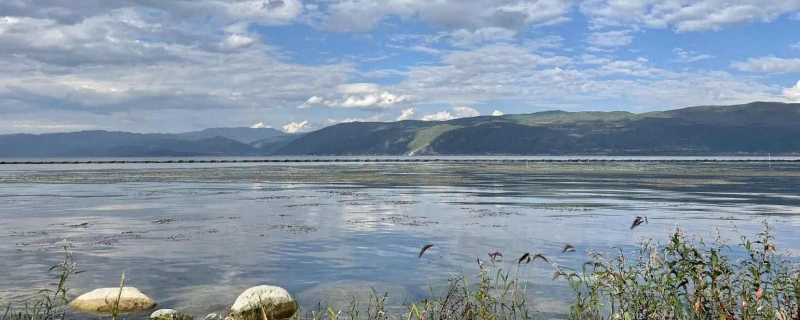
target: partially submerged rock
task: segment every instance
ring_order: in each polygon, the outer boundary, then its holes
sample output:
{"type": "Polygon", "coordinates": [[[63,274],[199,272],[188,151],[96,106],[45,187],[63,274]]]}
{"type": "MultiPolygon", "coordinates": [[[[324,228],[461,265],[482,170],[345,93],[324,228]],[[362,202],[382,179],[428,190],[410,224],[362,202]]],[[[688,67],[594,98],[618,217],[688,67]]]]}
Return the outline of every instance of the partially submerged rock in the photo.
{"type": "Polygon", "coordinates": [[[230,313],[226,319],[233,320],[252,320],[257,319],[261,320],[265,317],[270,320],[285,319],[292,317],[297,310],[297,304],[291,296],[285,289],[274,286],[263,285],[250,288],[244,291],[235,301],[230,310],[230,313]]]}
{"type": "Polygon", "coordinates": [[[185,314],[173,309],[161,309],[154,312],[150,315],[150,320],[192,320],[192,316],[185,314]]]}
{"type": "Polygon", "coordinates": [[[223,320],[223,317],[216,313],[210,313],[204,317],[203,320],[223,320]]]}
{"type": "Polygon", "coordinates": [[[80,312],[94,314],[111,314],[116,306],[119,313],[128,313],[145,311],[153,308],[157,305],[152,299],[144,294],[134,287],[124,287],[120,294],[120,288],[102,288],[93,290],[78,297],[68,304],[74,310],[80,312]],[[119,297],[119,303],[116,302],[119,297]]]}

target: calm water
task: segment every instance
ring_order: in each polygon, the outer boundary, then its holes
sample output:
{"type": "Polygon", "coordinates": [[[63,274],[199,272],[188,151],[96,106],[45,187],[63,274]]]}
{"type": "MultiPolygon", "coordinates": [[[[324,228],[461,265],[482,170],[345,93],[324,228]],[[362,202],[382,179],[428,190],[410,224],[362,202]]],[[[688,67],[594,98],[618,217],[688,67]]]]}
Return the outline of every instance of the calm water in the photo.
{"type": "MultiPolygon", "coordinates": [[[[184,309],[196,314],[224,309],[245,288],[259,284],[276,284],[287,288],[306,306],[348,303],[352,295],[366,295],[371,289],[391,293],[390,303],[397,305],[418,299],[456,273],[475,274],[477,256],[485,260],[488,252],[498,250],[506,255],[507,265],[524,252],[542,252],[564,265],[578,265],[586,260],[588,250],[607,252],[619,248],[631,251],[639,241],[651,238],[662,241],[677,227],[706,238],[720,237],[735,242],[741,236],[757,233],[766,220],[776,229],[780,251],[795,257],[800,250],[800,164],[732,163],[661,164],[642,163],[572,164],[339,164],[211,165],[0,166],[0,300],[20,299],[54,282],[47,269],[61,259],[60,246],[68,239],[82,272],[69,283],[74,295],[96,287],[116,286],[123,270],[130,284],[155,298],[164,307],[184,309]],[[628,227],[636,215],[647,215],[651,223],[631,231],[628,227]],[[422,260],[415,256],[425,243],[436,244],[422,260]],[[577,246],[577,253],[559,254],[565,242],[577,246]]],[[[528,280],[535,307],[544,312],[564,311],[565,283],[549,280],[553,269],[540,263],[520,270],[520,275],[528,280]]]]}

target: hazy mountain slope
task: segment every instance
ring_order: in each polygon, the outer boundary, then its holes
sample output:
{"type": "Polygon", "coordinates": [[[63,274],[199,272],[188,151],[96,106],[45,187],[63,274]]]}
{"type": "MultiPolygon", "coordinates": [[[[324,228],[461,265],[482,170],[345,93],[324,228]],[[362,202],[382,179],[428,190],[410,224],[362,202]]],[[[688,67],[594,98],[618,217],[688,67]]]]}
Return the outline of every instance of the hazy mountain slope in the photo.
{"type": "Polygon", "coordinates": [[[267,155],[271,154],[293,142],[294,140],[298,139],[304,135],[303,133],[296,133],[292,134],[284,134],[263,139],[250,143],[250,145],[258,150],[260,154],[267,155]]]}
{"type": "Polygon", "coordinates": [[[234,128],[211,128],[198,131],[182,133],[175,135],[178,137],[193,140],[199,140],[217,137],[222,137],[248,144],[261,140],[272,138],[285,135],[285,132],[270,128],[258,128],[236,127],[234,128]]]}
{"type": "Polygon", "coordinates": [[[800,154],[800,109],[800,105],[769,102],[755,102],[749,104],[729,106],[705,106],[639,114],[624,112],[576,112],[550,111],[528,114],[493,117],[485,116],[436,122],[408,121],[385,123],[345,123],[321,129],[276,150],[280,154],[339,155],[366,154],[449,154],[454,155],[479,154],[540,155],[590,154],[605,155],[644,155],[649,154],[670,155],[755,154],[800,154]]]}
{"type": "Polygon", "coordinates": [[[626,112],[576,112],[550,111],[528,114],[472,117],[443,121],[356,122],[339,124],[302,134],[285,134],[273,129],[217,128],[181,134],[144,134],[102,131],[89,131],[33,135],[29,134],[0,135],[0,157],[203,156],[308,155],[492,155],[663,155],[800,154],[800,105],[769,102],[755,102],[749,104],[729,106],[704,106],[638,114],[626,112]]]}
{"type": "Polygon", "coordinates": [[[402,121],[389,123],[357,122],[338,124],[308,133],[290,143],[286,146],[277,150],[276,154],[319,155],[347,155],[370,154],[407,154],[409,143],[413,141],[415,135],[418,130],[436,125],[437,123],[417,121],[402,121]]]}
{"type": "Polygon", "coordinates": [[[0,136],[0,157],[81,157],[104,156],[179,156],[202,155],[257,155],[257,150],[250,146],[230,139],[219,137],[197,140],[181,139],[169,134],[141,134],[121,132],[97,131],[84,131],[80,132],[44,134],[39,135],[23,134],[0,136]]]}

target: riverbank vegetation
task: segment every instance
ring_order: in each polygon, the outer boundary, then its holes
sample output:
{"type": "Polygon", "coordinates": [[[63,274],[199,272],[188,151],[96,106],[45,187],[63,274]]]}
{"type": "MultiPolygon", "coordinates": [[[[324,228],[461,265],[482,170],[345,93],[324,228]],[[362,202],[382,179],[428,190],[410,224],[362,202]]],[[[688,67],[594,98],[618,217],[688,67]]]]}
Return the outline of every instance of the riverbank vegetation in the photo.
{"type": "MultiPolygon", "coordinates": [[[[611,254],[592,253],[580,268],[571,268],[553,263],[545,256],[525,254],[514,260],[515,268],[527,268],[533,263],[551,263],[554,273],[554,281],[565,281],[573,291],[568,313],[561,316],[567,319],[611,320],[646,319],[692,319],[753,320],[757,319],[780,320],[800,319],[800,265],[789,256],[780,254],[769,228],[750,239],[743,237],[738,245],[694,239],[677,230],[664,242],[647,241],[635,250],[619,250],[611,254]]],[[[545,317],[534,311],[535,301],[529,301],[528,283],[490,262],[481,263],[480,273],[474,277],[461,276],[450,279],[448,289],[400,309],[386,307],[387,294],[374,293],[368,301],[353,301],[348,308],[339,309],[323,307],[302,309],[294,315],[295,319],[331,320],[348,319],[385,320],[393,319],[414,320],[456,319],[488,320],[540,319],[545,317]]],[[[64,261],[51,269],[58,273],[58,286],[53,290],[40,292],[37,298],[21,304],[6,307],[0,316],[0,320],[52,320],[68,318],[66,310],[68,278],[77,270],[66,247],[64,261]]]]}

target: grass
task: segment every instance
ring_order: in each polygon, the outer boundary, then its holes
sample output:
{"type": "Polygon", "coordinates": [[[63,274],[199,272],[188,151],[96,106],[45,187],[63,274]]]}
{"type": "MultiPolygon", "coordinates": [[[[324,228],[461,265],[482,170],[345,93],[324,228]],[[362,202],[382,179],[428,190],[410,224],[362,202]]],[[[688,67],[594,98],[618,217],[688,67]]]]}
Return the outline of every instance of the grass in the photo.
{"type": "Polygon", "coordinates": [[[360,306],[360,301],[353,301],[347,309],[339,310],[330,307],[324,310],[320,309],[308,312],[301,311],[294,315],[294,319],[327,320],[355,319],[378,320],[423,320],[434,319],[497,320],[532,319],[525,295],[525,284],[501,269],[486,267],[480,270],[476,284],[471,284],[466,277],[461,276],[450,279],[448,288],[440,295],[433,295],[429,298],[407,306],[406,311],[396,314],[392,314],[386,310],[385,302],[388,296],[386,294],[380,295],[374,291],[370,300],[366,302],[366,312],[360,306]]]}
{"type": "Polygon", "coordinates": [[[569,315],[570,319],[765,319],[800,319],[800,275],[798,265],[782,258],[778,253],[769,228],[765,227],[756,240],[742,239],[739,246],[734,247],[718,242],[707,244],[701,240],[692,242],[680,230],[674,233],[666,245],[660,246],[648,242],[643,244],[636,256],[628,257],[622,252],[608,259],[596,253],[580,272],[565,270],[559,271],[558,275],[568,281],[575,294],[569,315]]]}
{"type": "Polygon", "coordinates": [[[438,137],[443,134],[449,131],[461,128],[461,126],[457,126],[448,124],[440,124],[442,125],[437,125],[417,131],[413,140],[408,143],[407,148],[411,153],[415,153],[420,150],[426,147],[438,137]]]}
{"type": "MultiPolygon", "coordinates": [[[[770,228],[766,226],[753,240],[743,237],[738,245],[729,245],[717,240],[711,243],[691,239],[679,230],[672,234],[663,245],[648,240],[632,253],[621,251],[610,255],[591,253],[588,260],[578,271],[553,263],[555,279],[566,282],[574,294],[565,318],[586,320],[687,319],[753,320],[757,319],[800,320],[800,265],[778,254],[770,228]]],[[[473,278],[461,276],[450,279],[447,289],[441,293],[394,311],[386,308],[387,295],[374,292],[367,301],[353,300],[347,308],[319,307],[315,310],[301,310],[292,318],[315,320],[363,319],[368,320],[444,320],[448,319],[493,320],[535,319],[541,316],[533,311],[527,297],[527,283],[515,276],[531,259],[524,256],[518,260],[517,271],[512,274],[488,262],[481,266],[479,274],[473,278]]],[[[69,249],[65,247],[65,260],[51,270],[58,271],[59,283],[55,290],[42,292],[35,300],[15,307],[8,306],[0,320],[37,320],[64,319],[67,300],[67,281],[75,269],[69,249]]]]}
{"type": "Polygon", "coordinates": [[[62,262],[51,267],[49,271],[57,274],[58,283],[54,289],[48,289],[40,290],[34,298],[17,305],[8,304],[0,315],[0,320],[52,320],[65,319],[68,301],[67,295],[68,291],[67,283],[70,277],[76,273],[76,265],[72,256],[69,243],[63,246],[64,257],[62,262]]]}

